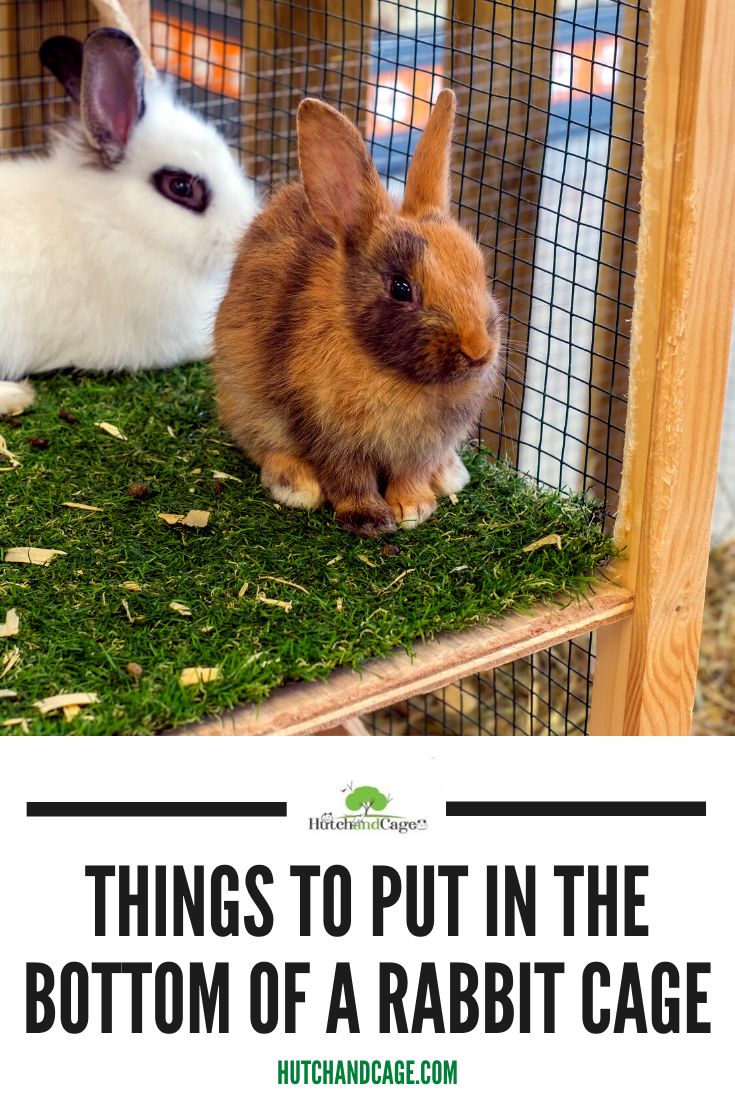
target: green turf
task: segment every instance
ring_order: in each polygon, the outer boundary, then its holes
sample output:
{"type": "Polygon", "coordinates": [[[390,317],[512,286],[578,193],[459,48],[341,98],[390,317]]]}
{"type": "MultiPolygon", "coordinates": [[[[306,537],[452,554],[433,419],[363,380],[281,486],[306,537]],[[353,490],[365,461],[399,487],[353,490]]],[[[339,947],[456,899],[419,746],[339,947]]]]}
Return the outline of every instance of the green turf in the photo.
{"type": "Polygon", "coordinates": [[[323,678],[338,665],[355,666],[445,629],[458,629],[560,593],[583,594],[612,547],[597,525],[598,503],[540,491],[480,453],[469,457],[472,481],[455,506],[445,500],[428,524],[373,543],[342,533],[326,508],[313,515],[278,507],[260,487],[257,474],[216,425],[206,369],[193,366],[164,374],[110,377],[59,375],[38,381],[36,405],[16,424],[0,421],[0,432],[23,466],[0,472],[0,561],[9,546],[39,546],[67,552],[46,566],[0,563],[0,624],[11,606],[21,615],[19,637],[0,640],[0,670],[15,645],[21,661],[0,680],[0,689],[15,689],[18,700],[0,699],[0,719],[26,716],[33,734],[147,734],[248,701],[261,701],[286,680],[323,678]],[[62,716],[40,717],[32,702],[59,692],[95,691],[101,700],[67,724],[62,716]],[[211,510],[209,525],[201,530],[166,526],[157,513],[185,513],[190,509],[211,510]],[[219,682],[183,689],[177,681],[182,667],[220,666],[219,682]],[[561,535],[562,545],[524,553],[524,546],[552,532],[561,535]],[[99,420],[114,423],[129,439],[123,443],[95,426],[99,420]],[[86,513],[61,506],[71,499],[102,508],[102,513],[86,513]],[[146,482],[150,494],[137,500],[127,490],[135,482],[146,482]],[[256,599],[259,592],[271,599],[292,602],[291,612],[256,599]],[[190,619],[169,609],[173,600],[189,606],[190,619]],[[241,478],[215,485],[213,469],[241,478]],[[292,581],[309,592],[264,579],[266,574],[292,581]],[[132,661],[143,668],[138,681],[125,670],[132,661]],[[58,418],[60,407],[73,413],[76,424],[58,418]],[[47,448],[33,447],[31,437],[48,438],[47,448]],[[143,586],[137,593],[121,587],[125,581],[143,586]]]}

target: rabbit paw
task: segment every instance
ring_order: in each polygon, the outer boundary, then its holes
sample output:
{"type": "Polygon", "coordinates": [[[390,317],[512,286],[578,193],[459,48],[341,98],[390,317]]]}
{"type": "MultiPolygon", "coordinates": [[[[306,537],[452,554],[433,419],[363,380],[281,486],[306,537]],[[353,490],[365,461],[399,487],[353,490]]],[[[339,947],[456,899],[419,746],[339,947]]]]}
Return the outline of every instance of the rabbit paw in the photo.
{"type": "Polygon", "coordinates": [[[470,476],[464,464],[457,454],[452,452],[448,458],[435,472],[431,480],[431,487],[437,496],[447,496],[460,491],[470,482],[470,476]]]}
{"type": "Polygon", "coordinates": [[[20,413],[32,404],[35,396],[32,386],[24,381],[16,382],[0,381],[0,415],[14,415],[20,413]]]}
{"type": "Polygon", "coordinates": [[[395,530],[396,525],[392,511],[381,498],[376,495],[374,499],[370,498],[349,500],[337,503],[335,507],[335,512],[339,525],[344,529],[363,538],[376,538],[384,534],[395,530]]]}
{"type": "Polygon", "coordinates": [[[396,478],[387,488],[385,498],[391,509],[396,522],[399,527],[407,529],[415,528],[433,514],[437,506],[436,498],[428,486],[416,485],[396,478]]]}
{"type": "Polygon", "coordinates": [[[321,487],[312,468],[307,463],[283,453],[270,453],[263,462],[261,472],[261,481],[276,501],[288,507],[315,510],[323,504],[324,498],[321,487]]]}

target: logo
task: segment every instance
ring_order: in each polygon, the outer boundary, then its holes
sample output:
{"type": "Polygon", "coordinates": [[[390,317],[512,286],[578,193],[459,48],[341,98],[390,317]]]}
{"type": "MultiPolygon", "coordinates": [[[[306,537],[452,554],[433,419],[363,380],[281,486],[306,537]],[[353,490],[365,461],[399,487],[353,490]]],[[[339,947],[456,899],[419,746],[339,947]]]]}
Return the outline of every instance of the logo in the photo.
{"type": "Polygon", "coordinates": [[[372,831],[388,831],[399,834],[427,830],[427,820],[422,818],[416,819],[386,811],[393,802],[393,797],[374,786],[366,785],[354,786],[351,781],[341,792],[344,798],[343,805],[347,811],[335,813],[327,810],[320,817],[309,819],[309,830],[372,831]]]}

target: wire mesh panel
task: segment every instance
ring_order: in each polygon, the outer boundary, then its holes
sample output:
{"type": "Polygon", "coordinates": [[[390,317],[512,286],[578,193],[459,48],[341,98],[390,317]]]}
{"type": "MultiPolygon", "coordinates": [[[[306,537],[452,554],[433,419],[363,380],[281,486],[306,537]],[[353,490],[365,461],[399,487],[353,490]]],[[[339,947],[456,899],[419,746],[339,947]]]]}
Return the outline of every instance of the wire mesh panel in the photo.
{"type": "Polygon", "coordinates": [[[39,152],[45,148],[54,129],[63,122],[70,110],[61,86],[43,70],[38,57],[38,49],[44,39],[56,34],[67,34],[83,39],[95,23],[95,15],[87,0],[0,0],[0,156],[25,152],[39,152]]]}
{"type": "MultiPolygon", "coordinates": [[[[489,403],[477,434],[483,444],[540,483],[595,492],[609,520],[616,508],[621,468],[640,188],[642,114],[648,34],[648,0],[341,0],[340,4],[320,0],[152,0],[149,35],[156,66],[176,76],[182,97],[219,126],[265,193],[297,173],[294,112],[303,94],[320,95],[345,111],[361,128],[388,189],[400,196],[409,159],[440,88],[453,86],[459,105],[453,171],[457,215],[482,244],[494,290],[508,321],[503,391],[489,403]]],[[[584,731],[594,653],[589,637],[406,707],[412,725],[457,728],[448,718],[452,711],[480,732],[584,731]]],[[[41,77],[35,51],[47,33],[84,34],[92,22],[89,6],[81,0],[0,0],[0,153],[42,148],[44,126],[64,117],[63,98],[51,78],[41,77]]],[[[395,712],[373,719],[376,730],[397,721],[395,712]]]]}
{"type": "Polygon", "coordinates": [[[416,697],[362,718],[374,734],[397,736],[446,735],[476,736],[481,735],[585,735],[590,698],[591,680],[589,637],[561,645],[492,671],[465,679],[437,693],[416,697]]]}
{"type": "Polygon", "coordinates": [[[155,0],[152,9],[154,57],[159,66],[180,75],[188,99],[222,124],[250,172],[267,190],[297,173],[294,111],[303,94],[322,95],[360,124],[381,174],[393,192],[401,192],[408,162],[438,91],[449,83],[460,101],[454,170],[458,214],[484,247],[495,292],[509,319],[504,393],[486,409],[480,437],[495,451],[546,484],[593,489],[612,513],[620,480],[640,179],[642,115],[648,23],[647,0],[417,0],[413,3],[355,0],[329,5],[323,0],[228,3],[155,0]]]}

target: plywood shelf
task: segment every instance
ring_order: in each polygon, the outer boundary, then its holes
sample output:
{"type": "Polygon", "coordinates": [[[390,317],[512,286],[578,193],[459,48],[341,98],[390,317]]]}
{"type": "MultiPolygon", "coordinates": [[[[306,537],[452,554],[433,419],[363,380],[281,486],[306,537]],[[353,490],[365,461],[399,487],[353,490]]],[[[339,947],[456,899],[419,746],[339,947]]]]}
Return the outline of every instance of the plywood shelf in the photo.
{"type": "Polygon", "coordinates": [[[276,691],[261,707],[244,706],[222,716],[167,732],[173,735],[306,735],[338,725],[352,717],[391,705],[412,695],[431,692],[463,677],[494,668],[630,616],[633,610],[633,595],[624,588],[607,582],[598,584],[593,595],[562,607],[543,603],[527,615],[515,614],[487,625],[458,633],[447,633],[430,642],[418,644],[413,658],[400,651],[388,658],[370,662],[360,674],[350,670],[337,670],[326,682],[290,684],[276,691]]]}

